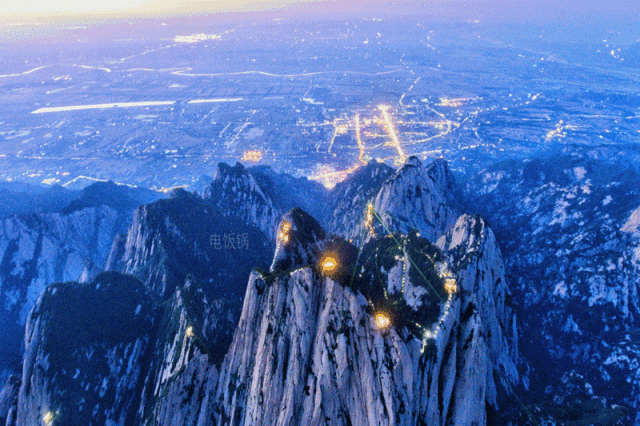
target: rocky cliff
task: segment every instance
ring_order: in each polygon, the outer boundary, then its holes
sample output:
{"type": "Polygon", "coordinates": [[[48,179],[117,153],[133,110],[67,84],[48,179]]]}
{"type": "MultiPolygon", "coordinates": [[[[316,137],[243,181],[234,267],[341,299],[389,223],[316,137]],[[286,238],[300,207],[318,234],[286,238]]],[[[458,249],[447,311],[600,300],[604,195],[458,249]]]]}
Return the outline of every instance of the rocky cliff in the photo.
{"type": "MultiPolygon", "coordinates": [[[[139,208],[127,234],[115,239],[107,264],[110,271],[84,283],[49,286],[31,314],[26,339],[28,349],[20,381],[4,388],[5,402],[13,395],[8,425],[56,424],[165,425],[366,425],[487,424],[518,382],[518,343],[503,262],[493,233],[481,217],[462,214],[452,177],[444,161],[425,166],[413,157],[397,173],[371,164],[357,183],[347,181],[341,187],[345,194],[353,194],[354,185],[368,188],[353,207],[362,210],[345,219],[342,236],[324,228],[314,217],[298,207],[283,212],[284,202],[265,179],[280,179],[269,173],[260,175],[240,166],[221,166],[204,197],[178,190],[169,198],[139,208]],[[211,237],[239,232],[249,234],[249,247],[233,248],[211,237]],[[103,308],[116,311],[123,302],[122,313],[86,312],[93,303],[81,308],[81,299],[110,301],[103,308]],[[103,313],[111,331],[103,335],[92,325],[85,331],[78,328],[85,320],[94,325],[103,313]],[[58,351],[56,331],[64,327],[65,349],[58,351]],[[65,411],[69,405],[87,407],[76,418],[65,411]]],[[[337,226],[337,217],[353,200],[341,200],[333,193],[335,210],[322,219],[337,226]]],[[[295,183],[301,201],[306,182],[295,183]]]]}
{"type": "Polygon", "coordinates": [[[518,308],[522,352],[530,369],[531,388],[530,397],[532,405],[543,405],[548,418],[579,419],[587,423],[596,418],[607,419],[605,424],[629,424],[623,408],[638,422],[637,412],[640,407],[640,380],[637,367],[640,349],[636,333],[640,316],[639,281],[640,239],[637,210],[640,203],[640,174],[622,165],[612,165],[579,156],[561,156],[556,158],[502,163],[484,171],[468,183],[465,189],[469,203],[492,223],[504,250],[508,278],[513,287],[514,305],[518,308]],[[599,396],[602,401],[578,403],[577,407],[571,407],[577,385],[567,385],[579,381],[590,392],[584,402],[599,396]],[[599,410],[583,409],[590,404],[599,410]]]}
{"type": "MultiPolygon", "coordinates": [[[[508,290],[499,251],[492,233],[480,219],[462,215],[451,230],[443,235],[436,248],[425,238],[396,236],[372,241],[362,250],[363,263],[338,261],[338,268],[356,269],[358,278],[337,283],[333,277],[337,271],[323,271],[320,257],[301,258],[297,252],[313,253],[318,240],[294,240],[281,251],[293,254],[285,270],[276,268],[269,274],[252,272],[239,325],[229,352],[222,366],[215,415],[218,424],[241,425],[356,425],[487,424],[487,405],[497,406],[497,394],[518,381],[515,318],[504,302],[508,290]],[[400,245],[389,247],[390,238],[401,239],[400,245]]],[[[294,220],[291,227],[317,229],[318,223],[294,220]]],[[[335,259],[344,258],[338,251],[335,259]]]]}

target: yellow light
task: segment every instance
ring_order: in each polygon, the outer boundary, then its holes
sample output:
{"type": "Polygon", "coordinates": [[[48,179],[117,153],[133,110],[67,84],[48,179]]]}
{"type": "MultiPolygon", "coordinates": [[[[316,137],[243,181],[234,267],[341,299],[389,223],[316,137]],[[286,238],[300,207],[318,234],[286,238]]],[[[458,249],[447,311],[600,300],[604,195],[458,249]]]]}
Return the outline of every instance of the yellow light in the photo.
{"type": "Polygon", "coordinates": [[[322,258],[321,263],[323,273],[333,272],[337,267],[338,265],[337,256],[331,253],[327,254],[322,258]]]}
{"type": "Polygon", "coordinates": [[[360,164],[356,164],[348,169],[340,171],[336,171],[331,168],[326,166],[321,169],[323,173],[313,176],[309,177],[310,180],[316,180],[321,182],[326,188],[330,189],[334,187],[337,183],[341,182],[348,177],[348,175],[359,168],[360,164]]]}
{"type": "Polygon", "coordinates": [[[188,337],[192,337],[194,333],[193,332],[193,328],[194,327],[191,326],[187,327],[186,332],[186,336],[188,337]]]}
{"type": "Polygon", "coordinates": [[[391,138],[399,156],[398,162],[403,164],[406,160],[406,157],[398,139],[397,134],[388,112],[389,107],[385,105],[379,105],[378,107],[383,115],[386,130],[391,138]]]}
{"type": "Polygon", "coordinates": [[[245,151],[243,154],[243,161],[252,162],[257,162],[261,160],[263,155],[261,151],[257,150],[253,151],[245,151]]]}
{"type": "Polygon", "coordinates": [[[375,316],[375,320],[376,326],[380,329],[384,329],[390,326],[390,319],[386,314],[382,313],[377,313],[375,316]]]}
{"type": "Polygon", "coordinates": [[[367,207],[367,214],[366,216],[365,225],[369,231],[371,235],[375,236],[375,231],[372,225],[373,225],[373,214],[374,210],[373,206],[370,202],[367,207]]]}
{"type": "Polygon", "coordinates": [[[452,294],[457,292],[457,285],[455,279],[451,278],[447,278],[445,281],[445,289],[448,293],[452,294]]]}
{"type": "Polygon", "coordinates": [[[44,422],[46,426],[50,426],[53,424],[54,416],[52,412],[51,411],[47,411],[47,412],[43,417],[43,422],[44,422]]]}
{"type": "Polygon", "coordinates": [[[360,120],[359,115],[356,114],[355,120],[356,126],[356,138],[358,145],[360,153],[359,155],[359,159],[362,164],[366,164],[366,162],[364,158],[364,145],[361,138],[360,124],[360,120]]]}
{"type": "Polygon", "coordinates": [[[291,224],[289,222],[285,221],[281,224],[281,230],[278,235],[278,237],[280,241],[286,244],[289,240],[289,235],[288,233],[291,228],[291,224]]]}

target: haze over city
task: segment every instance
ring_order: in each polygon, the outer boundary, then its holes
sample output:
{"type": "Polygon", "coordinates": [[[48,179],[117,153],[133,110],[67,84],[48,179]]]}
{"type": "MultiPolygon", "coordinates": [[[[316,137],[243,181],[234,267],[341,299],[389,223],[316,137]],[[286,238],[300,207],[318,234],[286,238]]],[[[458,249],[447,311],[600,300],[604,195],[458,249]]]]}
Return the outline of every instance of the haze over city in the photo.
{"type": "Polygon", "coordinates": [[[27,0],[6,0],[0,6],[0,22],[39,19],[78,20],[102,17],[134,17],[171,16],[183,14],[194,15],[216,12],[297,12],[304,11],[325,15],[345,13],[391,15],[401,15],[412,14],[436,20],[455,21],[472,19],[494,22],[527,23],[597,21],[614,20],[631,21],[638,19],[640,8],[634,1],[614,0],[605,2],[593,0],[538,0],[521,2],[512,0],[463,0],[399,1],[364,0],[356,2],[340,0],[219,0],[215,1],[205,0],[176,1],[168,0],[116,0],[108,2],[72,0],[64,2],[27,0]]]}
{"type": "Polygon", "coordinates": [[[250,1],[80,0],[57,1],[7,0],[0,3],[0,280],[0,426],[274,426],[421,426],[640,425],[640,2],[623,0],[250,1]]]}

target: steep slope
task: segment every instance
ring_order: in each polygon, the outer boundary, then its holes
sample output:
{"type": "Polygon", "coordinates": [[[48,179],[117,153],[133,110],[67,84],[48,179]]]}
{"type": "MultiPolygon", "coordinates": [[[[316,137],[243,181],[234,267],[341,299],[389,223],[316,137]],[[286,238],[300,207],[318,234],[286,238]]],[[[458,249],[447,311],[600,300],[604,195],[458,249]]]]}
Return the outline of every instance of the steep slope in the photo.
{"type": "Polygon", "coordinates": [[[202,197],[182,190],[175,191],[169,200],[163,200],[138,208],[127,236],[115,241],[107,265],[107,270],[115,270],[138,277],[154,292],[164,299],[171,299],[178,288],[184,297],[187,284],[192,290],[195,305],[209,301],[208,308],[189,313],[199,317],[199,322],[209,328],[201,330],[209,347],[217,350],[216,360],[224,355],[240,313],[247,280],[252,267],[267,267],[281,206],[284,202],[281,196],[276,203],[271,197],[275,177],[263,170],[259,178],[239,163],[234,166],[219,163],[213,181],[202,197]]]}
{"type": "Polygon", "coordinates": [[[252,174],[239,163],[232,167],[224,163],[219,163],[213,181],[209,187],[205,190],[203,198],[214,206],[224,216],[235,217],[246,223],[254,224],[264,233],[273,238],[273,234],[277,220],[281,213],[277,209],[273,201],[260,186],[252,174]]]}
{"type": "Polygon", "coordinates": [[[21,380],[5,387],[0,409],[9,408],[10,426],[63,418],[66,426],[94,424],[198,426],[213,425],[358,425],[486,424],[520,381],[516,368],[518,349],[514,316],[507,302],[509,291],[495,237],[482,218],[461,214],[451,224],[449,216],[458,210],[454,187],[444,163],[424,167],[413,159],[399,172],[384,178],[385,168],[372,173],[374,182],[361,182],[371,195],[362,207],[379,197],[385,213],[392,234],[355,216],[345,235],[360,235],[360,247],[326,231],[311,215],[297,207],[280,216],[271,231],[265,228],[284,202],[275,202],[248,168],[220,166],[205,198],[179,189],[170,198],[139,207],[127,234],[115,239],[107,263],[109,271],[92,281],[49,286],[30,316],[27,338],[28,351],[21,380]],[[94,333],[97,317],[84,311],[105,300],[104,308],[116,311],[122,297],[128,298],[121,315],[95,310],[108,322],[104,336],[94,333]],[[427,191],[418,197],[428,211],[395,203],[388,197],[391,190],[409,204],[418,187],[427,191]],[[225,247],[224,234],[247,233],[248,246],[225,247]],[[92,408],[69,418],[67,406],[92,408]],[[402,221],[392,217],[392,211],[408,214],[402,221]],[[145,316],[136,324],[137,304],[145,316]],[[78,329],[88,317],[87,331],[78,329]],[[81,375],[92,370],[96,379],[81,375]],[[419,230],[408,230],[414,223],[420,224],[419,230]],[[80,299],[90,302],[80,310],[80,299]],[[423,237],[428,232],[440,239],[423,237]],[[46,362],[58,359],[53,367],[46,362]]]}
{"type": "Polygon", "coordinates": [[[58,185],[54,185],[49,187],[41,187],[19,182],[0,182],[0,199],[4,200],[0,208],[0,218],[4,218],[19,214],[58,212],[82,194],[78,191],[69,190],[58,185]]]}
{"type": "Polygon", "coordinates": [[[175,191],[171,197],[139,208],[127,235],[115,241],[106,269],[119,271],[139,277],[162,304],[162,319],[154,339],[155,346],[148,367],[149,374],[145,380],[140,420],[154,424],[205,424],[209,398],[214,394],[218,367],[228,348],[240,314],[247,279],[252,267],[267,267],[275,226],[276,207],[249,172],[240,165],[232,167],[220,163],[213,182],[202,197],[182,190],[175,191]]]}
{"type": "MultiPolygon", "coordinates": [[[[12,370],[19,364],[26,317],[38,297],[48,284],[57,281],[77,280],[85,268],[92,269],[103,265],[107,257],[113,237],[124,228],[129,220],[109,207],[87,208],[67,215],[58,213],[25,215],[8,218],[0,221],[0,254],[2,261],[0,265],[0,327],[3,331],[0,335],[0,370],[12,370]]],[[[0,377],[4,383],[3,373],[0,377]]]]}
{"type": "MultiPolygon", "coordinates": [[[[197,390],[198,394],[210,392],[206,387],[216,383],[217,367],[228,346],[239,315],[250,267],[267,265],[271,236],[276,231],[269,228],[269,214],[274,215],[273,203],[262,191],[251,174],[239,166],[234,168],[221,164],[205,198],[180,190],[175,191],[169,199],[161,200],[138,208],[127,234],[115,238],[105,268],[138,277],[154,300],[156,316],[161,319],[155,326],[144,360],[140,361],[145,373],[138,391],[139,404],[127,407],[127,419],[157,421],[161,423],[192,420],[208,405],[190,397],[197,390]]],[[[119,398],[128,397],[118,388],[112,388],[108,383],[107,390],[119,398]]],[[[69,393],[79,398],[83,391],[70,389],[69,393]]],[[[118,424],[130,421],[121,419],[112,420],[118,424]]],[[[48,388],[39,390],[44,395],[48,394],[48,388]]],[[[82,322],[77,315],[72,321],[82,322]]]]}
{"type": "MultiPolygon", "coordinates": [[[[218,424],[241,425],[355,425],[486,424],[486,405],[497,405],[498,389],[509,389],[519,378],[514,364],[517,357],[517,340],[513,334],[515,318],[504,303],[507,290],[500,254],[492,233],[480,219],[461,215],[455,227],[438,242],[443,252],[418,235],[393,237],[402,240],[400,246],[389,247],[391,236],[370,241],[363,251],[356,280],[334,279],[336,271],[323,271],[321,257],[301,257],[299,253],[315,253],[323,244],[317,239],[288,239],[275,265],[286,265],[286,269],[275,267],[268,276],[256,270],[251,275],[237,332],[221,370],[215,414],[218,424]],[[377,316],[383,313],[392,323],[387,327],[377,316]],[[413,268],[427,271],[426,276],[410,272],[413,268]],[[457,289],[452,289],[450,281],[454,275],[457,289]]],[[[286,215],[281,226],[290,223],[292,229],[318,235],[319,224],[307,215],[286,215]]],[[[338,267],[352,271],[356,260],[337,251],[338,267]]]]}
{"type": "MultiPolygon", "coordinates": [[[[564,401],[566,382],[571,377],[580,377],[595,394],[606,398],[605,408],[617,403],[639,412],[640,378],[637,367],[640,349],[637,331],[640,309],[638,294],[640,283],[640,239],[637,210],[640,205],[640,177],[634,170],[576,157],[564,157],[550,159],[503,163],[483,172],[466,186],[469,202],[493,224],[504,251],[508,275],[514,291],[514,305],[519,307],[522,329],[521,348],[531,369],[532,400],[558,396],[556,401],[564,401]]],[[[567,409],[566,404],[546,404],[546,411],[563,416],[567,409]]]]}
{"type": "Polygon", "coordinates": [[[285,212],[295,207],[299,207],[309,212],[319,214],[326,196],[326,189],[318,183],[304,178],[295,178],[289,175],[276,173],[269,166],[259,166],[248,168],[239,163],[234,166],[230,166],[225,163],[220,163],[217,167],[212,183],[204,191],[204,199],[215,205],[219,211],[226,215],[237,217],[248,223],[254,223],[265,233],[273,238],[278,220],[285,212]]]}
{"type": "Polygon", "coordinates": [[[60,424],[75,425],[135,424],[135,408],[140,399],[142,381],[144,377],[144,360],[147,355],[154,326],[154,306],[142,283],[130,277],[112,273],[100,274],[91,284],[66,283],[50,285],[43,294],[29,316],[25,340],[26,351],[18,402],[8,415],[8,424],[23,426],[60,424]]]}
{"type": "Polygon", "coordinates": [[[315,217],[322,217],[322,211],[328,194],[326,188],[318,182],[312,181],[304,177],[299,178],[295,178],[289,175],[275,172],[269,166],[256,166],[248,169],[263,190],[269,197],[277,207],[280,213],[279,217],[285,212],[297,207],[302,209],[315,217]]]}
{"type": "Polygon", "coordinates": [[[382,164],[372,162],[338,185],[331,192],[325,215],[330,231],[358,243],[368,239],[370,223],[377,235],[385,234],[387,230],[407,233],[413,229],[419,230],[423,236],[433,241],[451,229],[461,212],[457,198],[455,180],[444,160],[438,160],[426,166],[416,157],[410,157],[404,165],[396,171],[382,164]],[[365,221],[369,203],[378,212],[383,222],[375,220],[365,221]]]}
{"type": "Polygon", "coordinates": [[[455,180],[444,160],[437,160],[425,167],[416,157],[410,157],[404,165],[391,177],[385,182],[375,198],[374,207],[380,214],[387,229],[406,233],[412,229],[418,229],[424,237],[434,241],[447,231],[452,228],[460,213],[460,209],[457,204],[455,180]]]}
{"type": "Polygon", "coordinates": [[[266,254],[269,238],[257,228],[264,222],[261,217],[253,224],[242,221],[232,213],[225,216],[208,202],[197,195],[178,189],[172,194],[171,198],[140,207],[136,212],[126,239],[115,241],[106,269],[136,276],[155,294],[163,300],[172,298],[175,291],[190,283],[193,288],[202,290],[198,297],[207,298],[216,307],[216,311],[206,313],[221,318],[216,332],[211,331],[209,344],[224,353],[225,341],[230,339],[231,332],[237,321],[248,274],[253,266],[265,266],[268,258],[266,254]]]}
{"type": "MultiPolygon", "coordinates": [[[[72,192],[74,200],[59,212],[14,215],[0,221],[0,327],[3,331],[0,335],[0,383],[4,384],[6,374],[19,368],[26,317],[45,287],[50,283],[77,280],[84,274],[83,280],[89,280],[102,270],[110,250],[114,236],[124,231],[131,222],[133,210],[145,201],[158,198],[160,194],[144,189],[132,189],[114,184],[98,183],[88,187],[78,194],[72,192]]],[[[39,195],[55,196],[52,191],[60,197],[51,207],[52,208],[68,198],[71,191],[51,188],[39,195]]],[[[39,208],[37,204],[32,208],[39,208]]]]}
{"type": "Polygon", "coordinates": [[[359,169],[347,179],[337,184],[329,193],[328,201],[323,209],[322,217],[326,219],[328,230],[334,234],[341,235],[348,239],[357,239],[361,237],[358,227],[368,204],[375,198],[383,184],[396,171],[383,163],[372,161],[365,166],[359,169]]]}

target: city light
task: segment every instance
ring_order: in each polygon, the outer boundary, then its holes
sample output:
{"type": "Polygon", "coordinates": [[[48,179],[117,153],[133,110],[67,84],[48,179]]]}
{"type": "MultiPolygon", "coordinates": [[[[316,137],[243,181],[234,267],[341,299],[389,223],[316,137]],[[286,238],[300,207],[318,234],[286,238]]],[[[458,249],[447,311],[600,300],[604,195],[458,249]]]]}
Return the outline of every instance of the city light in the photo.
{"type": "Polygon", "coordinates": [[[401,146],[394,127],[390,117],[387,111],[389,107],[385,105],[379,105],[378,107],[383,115],[386,130],[391,138],[398,153],[399,157],[399,161],[402,165],[406,160],[406,156],[401,146]]]}
{"type": "Polygon", "coordinates": [[[309,177],[310,180],[320,181],[326,188],[330,189],[334,187],[337,183],[341,182],[347,178],[349,174],[356,170],[361,166],[358,164],[356,164],[350,168],[346,170],[336,171],[328,166],[323,166],[321,169],[322,173],[314,176],[309,177]]]}
{"type": "Polygon", "coordinates": [[[263,155],[261,151],[257,150],[253,150],[249,151],[244,151],[242,160],[246,162],[258,162],[262,159],[263,155]]]}
{"type": "Polygon", "coordinates": [[[364,158],[364,145],[361,138],[360,122],[360,118],[358,114],[357,113],[355,118],[356,128],[356,138],[360,153],[359,154],[359,160],[361,163],[366,165],[366,161],[364,158]]]}

